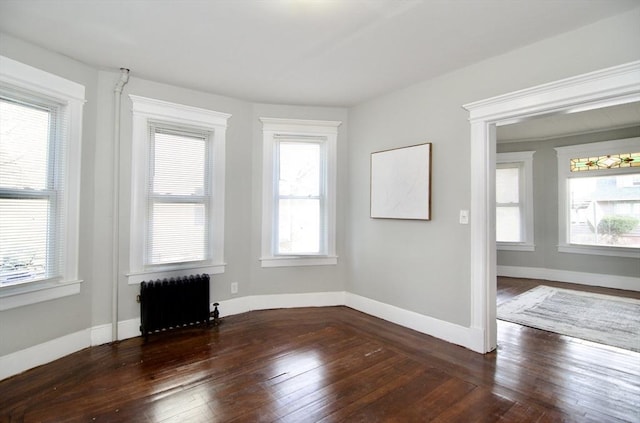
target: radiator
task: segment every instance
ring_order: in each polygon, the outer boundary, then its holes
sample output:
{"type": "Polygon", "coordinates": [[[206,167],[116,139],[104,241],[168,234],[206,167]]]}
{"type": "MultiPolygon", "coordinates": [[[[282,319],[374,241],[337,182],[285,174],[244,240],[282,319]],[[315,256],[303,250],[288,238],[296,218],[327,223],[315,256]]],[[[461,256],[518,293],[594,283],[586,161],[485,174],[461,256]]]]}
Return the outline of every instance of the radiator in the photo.
{"type": "Polygon", "coordinates": [[[209,275],[205,274],[145,282],[141,282],[139,299],[141,316],[140,331],[146,339],[149,333],[201,323],[209,325],[209,275]]]}

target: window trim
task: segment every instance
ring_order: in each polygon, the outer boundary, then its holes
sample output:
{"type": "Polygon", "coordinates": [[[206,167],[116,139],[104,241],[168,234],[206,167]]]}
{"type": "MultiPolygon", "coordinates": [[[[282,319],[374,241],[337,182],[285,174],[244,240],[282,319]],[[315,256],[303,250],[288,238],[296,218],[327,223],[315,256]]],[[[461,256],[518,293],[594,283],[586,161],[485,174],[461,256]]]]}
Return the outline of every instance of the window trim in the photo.
{"type": "Polygon", "coordinates": [[[262,213],[262,247],[260,261],[262,267],[279,267],[321,265],[337,265],[336,244],[336,200],[337,170],[337,133],[342,121],[306,120],[260,117],[263,127],[263,190],[262,213]],[[274,242],[275,208],[275,188],[277,171],[276,154],[276,147],[279,140],[282,136],[301,139],[313,137],[320,137],[324,138],[325,161],[324,165],[325,173],[325,212],[327,229],[326,234],[326,253],[315,255],[283,255],[275,254],[274,242]]]}
{"type": "Polygon", "coordinates": [[[605,155],[609,153],[615,153],[636,150],[640,142],[640,137],[631,138],[559,147],[555,148],[557,155],[558,177],[558,251],[566,253],[599,255],[635,258],[640,258],[640,248],[600,246],[569,243],[568,206],[568,179],[575,178],[614,175],[634,173],[640,173],[640,167],[628,168],[604,169],[595,171],[583,172],[571,172],[569,168],[569,160],[578,157],[605,155]]]}
{"type": "Polygon", "coordinates": [[[133,123],[132,127],[131,212],[129,271],[126,275],[130,284],[137,284],[145,280],[175,277],[196,273],[219,274],[225,272],[224,251],[224,209],[225,187],[225,149],[227,124],[230,114],[129,94],[132,103],[133,123]],[[205,261],[156,265],[150,266],[145,264],[147,233],[147,198],[149,159],[149,126],[158,124],[211,131],[210,148],[212,156],[210,177],[211,199],[209,211],[210,233],[209,245],[212,250],[209,259],[205,261]]]}
{"type": "Polygon", "coordinates": [[[64,179],[61,183],[64,187],[64,196],[61,208],[65,210],[64,216],[57,217],[64,220],[64,232],[61,236],[64,250],[61,268],[62,278],[33,281],[0,287],[0,311],[80,293],[82,280],[78,279],[80,173],[81,163],[82,127],[83,108],[85,101],[85,86],[42,70],[0,55],[0,84],[5,87],[27,93],[31,96],[59,104],[66,112],[62,114],[66,120],[65,160],[61,167],[65,169],[64,179]]]}
{"type": "Polygon", "coordinates": [[[521,221],[521,229],[524,241],[520,242],[500,242],[496,241],[496,246],[498,250],[513,251],[535,251],[534,232],[533,175],[533,156],[536,151],[525,151],[521,152],[508,152],[496,154],[496,168],[501,164],[516,163],[521,164],[520,169],[520,201],[524,209],[521,221]]]}

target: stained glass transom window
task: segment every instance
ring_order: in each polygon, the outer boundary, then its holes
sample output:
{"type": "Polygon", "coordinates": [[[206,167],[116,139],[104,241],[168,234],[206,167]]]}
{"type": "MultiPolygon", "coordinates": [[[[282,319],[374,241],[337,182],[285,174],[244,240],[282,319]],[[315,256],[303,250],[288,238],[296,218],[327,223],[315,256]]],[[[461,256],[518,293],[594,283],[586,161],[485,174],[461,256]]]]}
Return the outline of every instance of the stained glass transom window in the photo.
{"type": "Polygon", "coordinates": [[[640,152],[635,153],[627,153],[581,158],[570,159],[570,172],[576,172],[619,168],[640,167],[640,152]]]}

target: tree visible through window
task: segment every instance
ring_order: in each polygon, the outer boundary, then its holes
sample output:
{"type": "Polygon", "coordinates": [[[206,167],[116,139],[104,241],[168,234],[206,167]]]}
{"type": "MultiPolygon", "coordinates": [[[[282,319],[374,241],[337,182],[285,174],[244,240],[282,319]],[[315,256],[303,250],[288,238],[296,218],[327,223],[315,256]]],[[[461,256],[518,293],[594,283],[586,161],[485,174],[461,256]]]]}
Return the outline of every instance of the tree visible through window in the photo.
{"type": "Polygon", "coordinates": [[[573,178],[569,179],[570,214],[569,241],[574,244],[633,247],[640,248],[640,174],[635,175],[617,175],[593,177],[573,178]]]}
{"type": "Polygon", "coordinates": [[[558,147],[559,207],[559,250],[565,252],[578,252],[636,257],[640,248],[640,153],[638,149],[640,138],[623,139],[562,147],[558,147]]]}

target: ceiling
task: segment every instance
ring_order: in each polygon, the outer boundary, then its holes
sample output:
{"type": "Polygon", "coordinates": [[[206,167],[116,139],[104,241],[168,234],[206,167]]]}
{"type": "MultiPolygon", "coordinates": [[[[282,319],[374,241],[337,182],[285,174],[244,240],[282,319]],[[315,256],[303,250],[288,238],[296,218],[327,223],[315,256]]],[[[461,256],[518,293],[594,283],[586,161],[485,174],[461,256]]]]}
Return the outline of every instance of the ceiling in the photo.
{"type": "Polygon", "coordinates": [[[631,127],[640,125],[640,101],[625,104],[566,114],[562,113],[542,117],[538,117],[510,125],[501,126],[497,127],[497,139],[498,143],[520,142],[549,139],[581,134],[631,127]]]}
{"type": "Polygon", "coordinates": [[[0,30],[6,33],[102,69],[130,68],[132,76],[257,102],[309,105],[350,106],[374,97],[514,49],[638,7],[638,0],[233,0],[0,0],[0,30]]]}

